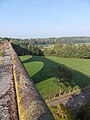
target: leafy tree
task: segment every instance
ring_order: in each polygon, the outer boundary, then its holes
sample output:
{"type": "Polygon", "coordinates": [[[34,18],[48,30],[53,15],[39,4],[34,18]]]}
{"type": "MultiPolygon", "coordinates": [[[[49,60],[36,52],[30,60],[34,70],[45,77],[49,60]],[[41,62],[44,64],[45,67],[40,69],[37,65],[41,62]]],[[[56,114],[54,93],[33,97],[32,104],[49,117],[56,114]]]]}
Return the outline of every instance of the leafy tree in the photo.
{"type": "Polygon", "coordinates": [[[68,58],[68,57],[83,58],[90,58],[90,45],[88,44],[89,45],[85,44],[55,44],[53,50],[49,49],[51,50],[46,50],[44,51],[46,56],[52,56],[63,57],[68,58]]]}
{"type": "Polygon", "coordinates": [[[37,45],[34,45],[30,43],[23,41],[17,41],[15,42],[14,40],[14,44],[12,44],[14,48],[18,55],[43,55],[43,53],[37,45]]]}

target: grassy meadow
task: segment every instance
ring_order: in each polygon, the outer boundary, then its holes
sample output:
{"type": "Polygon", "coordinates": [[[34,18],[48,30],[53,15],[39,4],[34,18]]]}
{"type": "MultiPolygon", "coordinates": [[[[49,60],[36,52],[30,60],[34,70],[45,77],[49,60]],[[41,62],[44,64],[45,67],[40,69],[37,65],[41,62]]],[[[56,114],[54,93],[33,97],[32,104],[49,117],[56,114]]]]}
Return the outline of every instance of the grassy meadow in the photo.
{"type": "Polygon", "coordinates": [[[45,99],[51,97],[55,94],[59,93],[60,91],[62,92],[69,93],[67,92],[74,90],[72,89],[76,89],[80,88],[81,89],[89,85],[90,85],[90,60],[88,59],[83,59],[67,58],[51,57],[34,56],[20,56],[20,58],[25,67],[28,72],[28,73],[33,80],[41,94],[44,98],[45,99]],[[70,83],[66,83],[68,84],[68,88],[65,84],[59,82],[58,84],[55,75],[54,77],[54,72],[58,64],[63,64],[69,68],[71,69],[72,73],[72,80],[70,83]]]}

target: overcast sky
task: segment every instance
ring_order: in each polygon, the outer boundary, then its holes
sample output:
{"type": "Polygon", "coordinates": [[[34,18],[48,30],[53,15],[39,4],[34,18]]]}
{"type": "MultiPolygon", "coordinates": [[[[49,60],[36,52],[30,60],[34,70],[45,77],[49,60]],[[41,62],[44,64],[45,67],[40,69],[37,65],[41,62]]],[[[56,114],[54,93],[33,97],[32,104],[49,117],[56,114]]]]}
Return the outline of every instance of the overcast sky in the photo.
{"type": "Polygon", "coordinates": [[[7,37],[26,38],[45,37],[53,37],[72,36],[90,36],[90,0],[0,0],[0,36],[7,37]]]}

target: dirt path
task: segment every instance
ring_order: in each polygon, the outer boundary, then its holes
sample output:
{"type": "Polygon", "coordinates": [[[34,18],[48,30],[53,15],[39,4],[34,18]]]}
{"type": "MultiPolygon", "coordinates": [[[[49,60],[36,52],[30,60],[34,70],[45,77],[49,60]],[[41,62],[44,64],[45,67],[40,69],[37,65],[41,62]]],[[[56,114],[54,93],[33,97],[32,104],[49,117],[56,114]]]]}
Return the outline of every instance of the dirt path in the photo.
{"type": "Polygon", "coordinates": [[[0,120],[18,120],[16,106],[15,96],[14,87],[13,80],[12,65],[12,61],[10,53],[10,49],[8,45],[8,43],[4,48],[4,55],[1,60],[2,60],[2,64],[0,68],[0,120]]]}

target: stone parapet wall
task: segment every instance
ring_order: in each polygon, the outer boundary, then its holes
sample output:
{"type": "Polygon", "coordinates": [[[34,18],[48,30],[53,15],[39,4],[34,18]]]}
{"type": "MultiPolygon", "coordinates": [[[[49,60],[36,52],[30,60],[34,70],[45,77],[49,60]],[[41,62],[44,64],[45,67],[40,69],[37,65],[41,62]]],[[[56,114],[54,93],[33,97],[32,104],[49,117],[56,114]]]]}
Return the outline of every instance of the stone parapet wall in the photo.
{"type": "Polygon", "coordinates": [[[16,53],[12,47],[13,46],[9,43],[10,48],[11,52],[12,59],[13,65],[13,69],[14,75],[15,85],[17,100],[18,107],[19,119],[22,120],[54,120],[54,118],[51,113],[48,107],[38,91],[32,80],[27,73],[20,61],[16,53]]]}
{"type": "Polygon", "coordinates": [[[2,63],[0,67],[0,120],[18,120],[18,116],[17,107],[15,94],[14,85],[14,81],[12,67],[12,62],[10,50],[8,43],[1,43],[0,46],[1,51],[3,48],[4,53],[2,57],[1,58],[2,63]]]}

